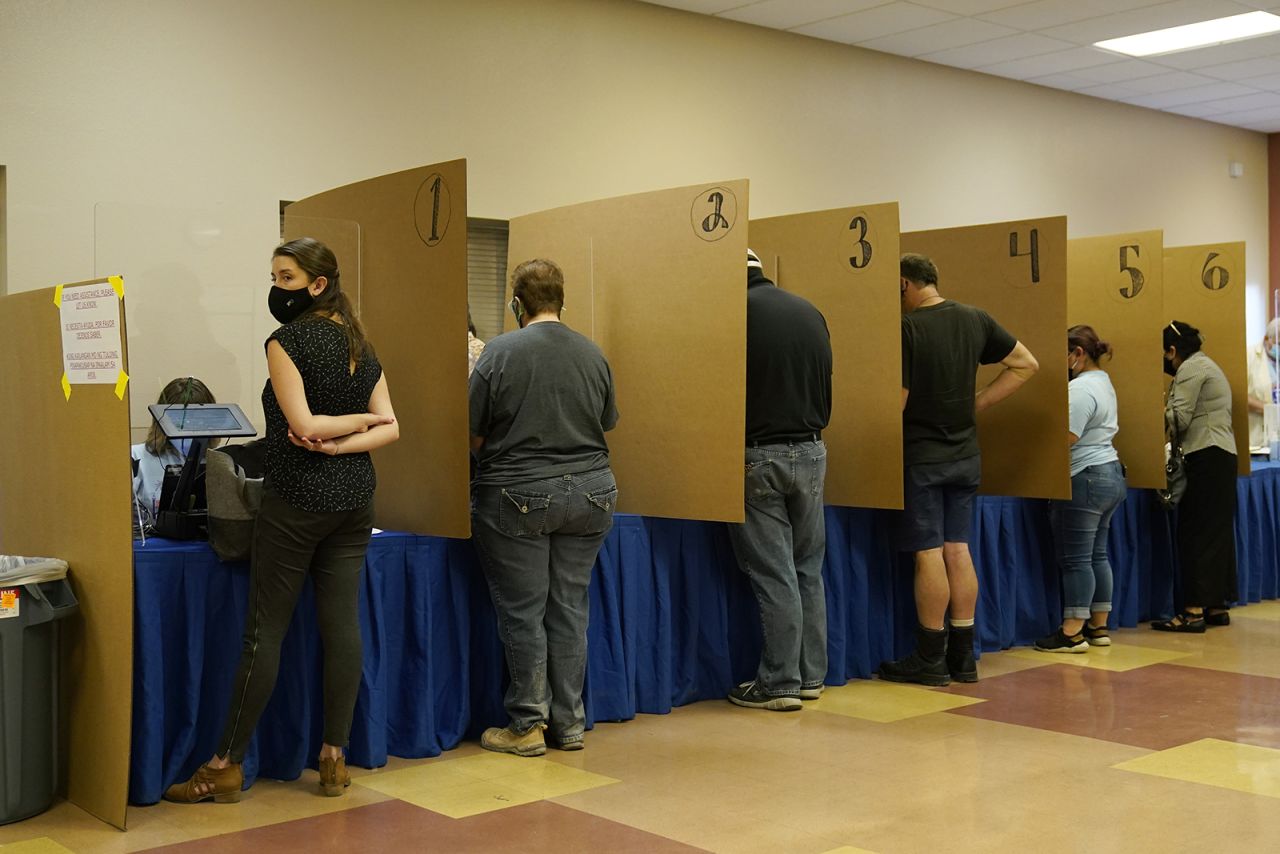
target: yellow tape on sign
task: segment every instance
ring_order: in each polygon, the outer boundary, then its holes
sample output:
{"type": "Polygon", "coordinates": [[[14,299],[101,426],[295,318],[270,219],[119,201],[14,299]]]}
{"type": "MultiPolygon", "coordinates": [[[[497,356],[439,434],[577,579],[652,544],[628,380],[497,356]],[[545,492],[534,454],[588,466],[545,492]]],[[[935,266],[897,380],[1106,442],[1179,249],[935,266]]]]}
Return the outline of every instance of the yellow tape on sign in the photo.
{"type": "Polygon", "coordinates": [[[61,298],[64,285],[60,284],[54,288],[53,302],[60,310],[61,304],[61,298]]]}
{"type": "Polygon", "coordinates": [[[71,394],[71,386],[65,372],[64,372],[61,378],[61,385],[65,399],[69,401],[71,394]]]}
{"type": "Polygon", "coordinates": [[[115,387],[115,394],[119,400],[123,400],[129,377],[124,370],[120,370],[115,387]]]}
{"type": "Polygon", "coordinates": [[[123,276],[109,276],[108,279],[109,283],[115,291],[119,299],[123,299],[124,295],[124,289],[123,276]]]}

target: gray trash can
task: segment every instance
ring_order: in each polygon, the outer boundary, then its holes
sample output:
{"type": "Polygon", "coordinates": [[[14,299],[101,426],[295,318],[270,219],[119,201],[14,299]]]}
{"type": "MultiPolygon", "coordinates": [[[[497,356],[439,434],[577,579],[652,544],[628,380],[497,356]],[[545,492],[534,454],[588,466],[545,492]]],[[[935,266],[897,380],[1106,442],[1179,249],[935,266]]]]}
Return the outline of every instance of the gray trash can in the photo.
{"type": "Polygon", "coordinates": [[[0,557],[0,825],[22,820],[47,810],[53,803],[59,785],[59,677],[58,621],[77,613],[79,605],[66,577],[67,563],[49,559],[0,557]]]}

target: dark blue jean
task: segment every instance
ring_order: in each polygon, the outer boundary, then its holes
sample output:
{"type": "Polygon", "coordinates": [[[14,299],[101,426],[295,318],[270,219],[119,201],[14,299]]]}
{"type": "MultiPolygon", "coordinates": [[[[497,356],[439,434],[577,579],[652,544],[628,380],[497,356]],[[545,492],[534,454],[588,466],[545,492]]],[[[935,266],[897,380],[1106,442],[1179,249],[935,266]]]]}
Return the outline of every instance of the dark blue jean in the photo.
{"type": "Polygon", "coordinates": [[[1113,574],[1107,553],[1109,524],[1114,512],[1126,494],[1126,484],[1120,462],[1110,462],[1089,467],[1072,477],[1072,497],[1070,501],[1056,500],[1050,503],[1050,515],[1059,565],[1062,571],[1064,603],[1064,619],[1089,619],[1091,612],[1110,612],[1113,586],[1113,574]]]}
{"type": "Polygon", "coordinates": [[[612,525],[617,489],[611,469],[605,469],[504,486],[476,486],[473,490],[472,527],[474,541],[497,614],[510,677],[505,703],[514,730],[521,732],[544,722],[557,742],[582,740],[585,724],[582,691],[587,658],[588,588],[598,551],[612,525]]]}
{"type": "Polygon", "coordinates": [[[763,648],[756,679],[767,694],[795,693],[799,688],[815,688],[824,684],[827,668],[826,611],[822,571],[826,545],[823,494],[827,461],[826,444],[816,441],[746,448],[745,495],[745,522],[729,526],[730,538],[741,569],[747,574],[759,604],[763,631],[763,648]]]}

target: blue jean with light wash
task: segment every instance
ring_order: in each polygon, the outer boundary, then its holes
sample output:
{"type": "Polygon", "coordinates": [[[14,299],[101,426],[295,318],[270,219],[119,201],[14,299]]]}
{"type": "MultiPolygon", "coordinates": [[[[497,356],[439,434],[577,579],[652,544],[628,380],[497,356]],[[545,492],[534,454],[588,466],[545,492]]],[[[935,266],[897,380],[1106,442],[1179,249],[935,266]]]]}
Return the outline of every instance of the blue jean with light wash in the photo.
{"type": "Polygon", "coordinates": [[[512,730],[522,733],[537,724],[546,723],[552,739],[560,744],[582,740],[586,718],[582,696],[587,657],[588,592],[592,571],[601,545],[612,526],[617,489],[611,469],[606,468],[506,486],[473,486],[472,520],[473,538],[496,611],[510,677],[505,703],[512,730]]]}
{"type": "Polygon", "coordinates": [[[1072,500],[1053,500],[1050,505],[1050,517],[1059,565],[1062,571],[1064,603],[1064,619],[1089,619],[1091,612],[1110,612],[1114,575],[1106,552],[1110,520],[1126,493],[1126,484],[1121,463],[1113,461],[1089,467],[1072,477],[1072,500]]]}
{"type": "Polygon", "coordinates": [[[745,450],[745,522],[729,526],[730,539],[741,569],[747,575],[759,604],[764,643],[755,681],[767,695],[794,694],[799,689],[823,686],[827,670],[826,607],[822,572],[826,545],[823,495],[827,461],[826,445],[821,440],[750,447],[745,450]]]}

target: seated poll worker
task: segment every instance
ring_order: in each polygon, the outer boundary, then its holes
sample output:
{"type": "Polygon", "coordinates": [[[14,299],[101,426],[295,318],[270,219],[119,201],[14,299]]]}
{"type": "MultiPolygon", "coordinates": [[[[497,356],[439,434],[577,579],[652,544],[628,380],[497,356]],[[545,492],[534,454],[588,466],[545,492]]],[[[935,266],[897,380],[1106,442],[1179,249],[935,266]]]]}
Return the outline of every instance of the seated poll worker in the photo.
{"type": "Polygon", "coordinates": [[[908,657],[880,664],[881,679],[944,687],[953,679],[972,683],[979,678],[973,649],[978,580],[968,545],[974,496],[979,485],[981,466],[975,414],[1007,398],[1039,369],[1035,357],[985,311],[941,296],[936,265],[928,257],[908,252],[900,260],[904,485],[903,550],[915,553],[914,590],[917,612],[917,647],[908,657]],[[1005,368],[988,386],[975,392],[977,366],[1000,363],[1005,368]]]}
{"type": "MultiPolygon", "coordinates": [[[[179,440],[175,443],[166,437],[158,421],[152,419],[145,442],[131,445],[133,491],[136,513],[145,525],[153,524],[160,510],[159,505],[166,467],[184,465],[190,440],[179,440]]],[[[216,399],[205,383],[195,377],[180,377],[172,380],[164,387],[157,401],[158,404],[175,406],[216,403],[216,399]]]]}
{"type": "Polygon", "coordinates": [[[777,287],[764,273],[760,259],[749,248],[747,255],[745,522],[729,526],[730,539],[741,570],[747,575],[759,604],[764,644],[755,677],[730,691],[728,701],[744,707],[780,711],[800,710],[804,699],[817,700],[823,691],[827,667],[826,607],[822,571],[825,554],[824,486],[828,455],[821,434],[830,421],[832,402],[832,351],[827,323],[819,310],[803,298],[777,287]]]}
{"type": "Polygon", "coordinates": [[[472,486],[472,535],[496,611],[510,677],[505,703],[509,724],[484,731],[481,742],[486,749],[524,756],[544,755],[547,742],[564,751],[584,748],[585,715],[582,694],[586,666],[589,583],[599,548],[611,527],[617,491],[604,434],[618,422],[612,371],[600,348],[560,321],[564,298],[563,273],[552,261],[537,259],[522,263],[513,271],[511,308],[520,328],[489,340],[471,375],[469,389],[471,443],[478,467],[472,486]]]}
{"type": "Polygon", "coordinates": [[[262,394],[265,418],[266,472],[263,498],[253,535],[248,606],[239,668],[234,679],[224,729],[214,754],[189,780],[170,786],[164,798],[189,804],[211,798],[218,802],[238,802],[244,780],[240,764],[276,681],[281,645],[306,577],[313,578],[324,663],[324,728],[318,763],[321,793],[339,797],[350,784],[343,749],[347,744],[362,671],[362,646],[358,613],[359,582],[372,529],[375,472],[369,452],[397,440],[399,433],[385,375],[349,299],[342,290],[337,259],[328,247],[313,238],[302,238],[279,245],[273,254],[268,305],[279,326],[265,342],[269,377],[262,394]]]}

